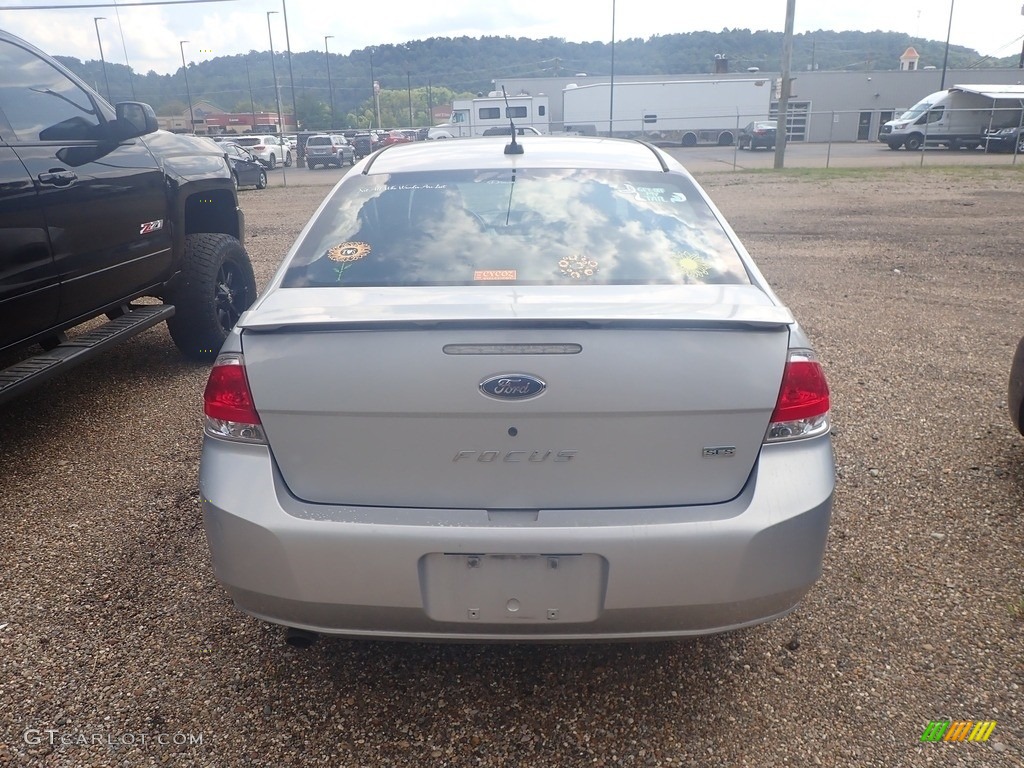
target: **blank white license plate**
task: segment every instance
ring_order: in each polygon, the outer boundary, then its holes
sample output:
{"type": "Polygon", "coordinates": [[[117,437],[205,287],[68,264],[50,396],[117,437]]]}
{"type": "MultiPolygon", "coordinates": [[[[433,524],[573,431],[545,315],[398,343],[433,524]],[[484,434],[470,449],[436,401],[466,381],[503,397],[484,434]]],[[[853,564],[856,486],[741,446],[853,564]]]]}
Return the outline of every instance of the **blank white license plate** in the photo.
{"type": "Polygon", "coordinates": [[[435,553],[424,556],[421,562],[421,581],[426,614],[433,620],[447,622],[492,623],[530,623],[551,624],[595,621],[602,610],[606,582],[607,564],[603,557],[593,554],[553,555],[527,554],[497,554],[463,555],[435,553]]]}

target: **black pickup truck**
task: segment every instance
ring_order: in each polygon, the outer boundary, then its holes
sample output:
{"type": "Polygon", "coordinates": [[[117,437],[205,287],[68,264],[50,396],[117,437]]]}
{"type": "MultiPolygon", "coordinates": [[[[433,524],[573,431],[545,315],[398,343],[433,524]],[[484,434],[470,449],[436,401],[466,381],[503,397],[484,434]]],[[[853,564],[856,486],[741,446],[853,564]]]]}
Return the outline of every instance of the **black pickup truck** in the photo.
{"type": "Polygon", "coordinates": [[[245,225],[228,160],[211,142],[158,130],[154,110],[141,102],[124,102],[112,107],[58,62],[24,41],[0,30],[0,359],[14,363],[0,371],[0,403],[152,325],[166,320],[172,339],[184,354],[199,361],[213,359],[237,319],[257,296],[251,262],[242,244],[245,225]],[[98,318],[104,318],[69,336],[68,330],[98,318]],[[136,303],[141,297],[155,297],[161,303],[136,303]]]}

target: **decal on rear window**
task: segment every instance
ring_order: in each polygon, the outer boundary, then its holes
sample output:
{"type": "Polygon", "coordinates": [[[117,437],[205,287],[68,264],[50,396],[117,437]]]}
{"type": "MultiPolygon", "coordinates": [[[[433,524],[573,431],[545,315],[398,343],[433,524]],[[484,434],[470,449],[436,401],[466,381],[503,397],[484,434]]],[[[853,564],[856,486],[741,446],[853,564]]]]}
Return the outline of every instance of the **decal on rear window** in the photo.
{"type": "Polygon", "coordinates": [[[700,255],[690,252],[682,252],[677,255],[676,264],[677,270],[682,277],[694,280],[699,280],[708,276],[710,272],[710,268],[706,260],[700,255]]]}
{"type": "Polygon", "coordinates": [[[334,270],[338,280],[340,283],[344,271],[355,262],[361,260],[371,252],[371,246],[363,242],[345,242],[331,248],[326,253],[327,258],[339,264],[334,270]]]}
{"type": "Polygon", "coordinates": [[[598,262],[578,254],[574,254],[558,262],[559,270],[562,276],[567,277],[573,280],[587,280],[594,277],[598,270],[598,262]]]}
{"type": "Polygon", "coordinates": [[[501,270],[478,270],[474,271],[474,281],[508,281],[517,279],[517,271],[513,269],[503,269],[501,270]]]}

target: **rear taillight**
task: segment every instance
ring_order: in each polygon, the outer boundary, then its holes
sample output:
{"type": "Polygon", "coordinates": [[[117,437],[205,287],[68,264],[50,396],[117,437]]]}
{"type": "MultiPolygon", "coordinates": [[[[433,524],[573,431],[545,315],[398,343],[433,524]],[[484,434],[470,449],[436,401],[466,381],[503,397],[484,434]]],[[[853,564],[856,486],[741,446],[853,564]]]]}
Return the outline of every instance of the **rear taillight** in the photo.
{"type": "Polygon", "coordinates": [[[777,402],[765,438],[765,442],[775,442],[816,436],[828,433],[830,426],[829,416],[830,402],[829,389],[822,369],[814,353],[809,350],[790,350],[777,402]]]}
{"type": "Polygon", "coordinates": [[[204,394],[205,432],[212,437],[254,443],[266,443],[260,419],[255,407],[246,374],[243,355],[235,353],[226,353],[218,356],[211,370],[204,394]]]}

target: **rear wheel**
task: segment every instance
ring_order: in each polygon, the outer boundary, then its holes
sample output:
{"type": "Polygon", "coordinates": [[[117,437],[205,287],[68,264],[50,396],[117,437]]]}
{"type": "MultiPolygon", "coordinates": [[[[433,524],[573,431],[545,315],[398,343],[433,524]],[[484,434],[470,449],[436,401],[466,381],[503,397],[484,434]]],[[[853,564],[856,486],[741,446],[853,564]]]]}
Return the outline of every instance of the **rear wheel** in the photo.
{"type": "Polygon", "coordinates": [[[273,154],[271,154],[268,165],[270,169],[275,169],[277,164],[276,156],[273,154]]]}
{"type": "Polygon", "coordinates": [[[697,138],[696,134],[692,133],[685,133],[682,138],[681,145],[684,147],[691,147],[696,146],[697,142],[697,138]]]}
{"type": "Polygon", "coordinates": [[[291,167],[293,162],[292,160],[292,156],[290,152],[287,152],[285,158],[284,165],[286,168],[291,167]]]}
{"type": "Polygon", "coordinates": [[[255,280],[248,254],[237,239],[228,235],[216,233],[190,234],[186,239],[181,281],[165,299],[176,307],[175,315],[166,321],[173,341],[186,356],[198,360],[213,360],[240,316],[255,300],[257,293],[255,280]]]}

